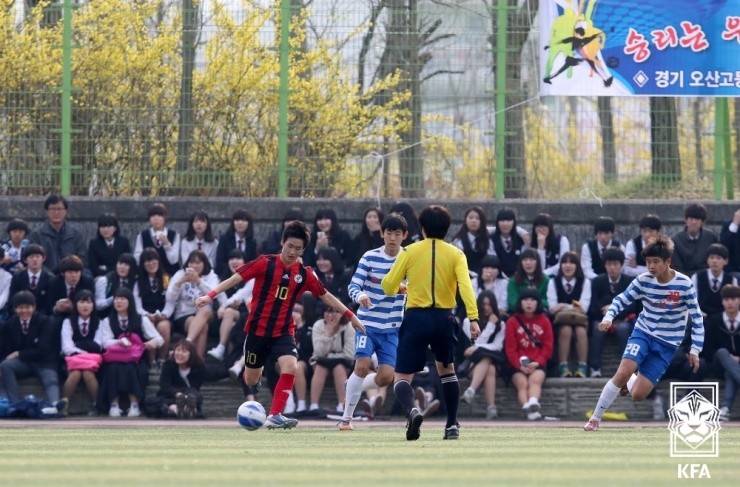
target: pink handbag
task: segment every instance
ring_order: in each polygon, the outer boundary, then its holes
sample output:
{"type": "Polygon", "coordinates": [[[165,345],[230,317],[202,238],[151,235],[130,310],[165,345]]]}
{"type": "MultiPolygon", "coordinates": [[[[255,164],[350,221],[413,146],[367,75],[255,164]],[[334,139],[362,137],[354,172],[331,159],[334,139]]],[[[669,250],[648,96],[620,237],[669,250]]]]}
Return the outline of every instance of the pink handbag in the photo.
{"type": "Polygon", "coordinates": [[[131,343],[130,347],[119,344],[114,344],[107,348],[103,354],[103,360],[107,363],[137,363],[143,355],[146,348],[138,334],[132,333],[123,333],[118,338],[120,339],[126,337],[131,343]]]}
{"type": "Polygon", "coordinates": [[[69,371],[78,370],[87,370],[97,372],[100,366],[103,362],[103,357],[101,354],[91,353],[83,353],[64,357],[69,371]]]}

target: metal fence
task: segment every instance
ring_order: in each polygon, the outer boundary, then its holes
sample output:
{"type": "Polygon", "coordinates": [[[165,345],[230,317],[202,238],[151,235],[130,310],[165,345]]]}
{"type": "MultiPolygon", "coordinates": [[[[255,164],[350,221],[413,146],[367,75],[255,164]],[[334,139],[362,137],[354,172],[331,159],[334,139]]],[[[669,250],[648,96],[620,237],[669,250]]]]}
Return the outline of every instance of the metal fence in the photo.
{"type": "MultiPolygon", "coordinates": [[[[160,1],[101,0],[76,4],[65,0],[61,3],[16,2],[0,13],[4,34],[0,42],[0,194],[33,196],[58,190],[75,195],[316,196],[466,198],[510,197],[569,198],[733,198],[735,168],[715,162],[715,101],[703,98],[634,98],[538,97],[540,62],[536,0],[456,0],[396,0],[160,1]]],[[[721,134],[738,160],[736,131],[740,125],[739,101],[728,105],[732,124],[721,134]]]]}

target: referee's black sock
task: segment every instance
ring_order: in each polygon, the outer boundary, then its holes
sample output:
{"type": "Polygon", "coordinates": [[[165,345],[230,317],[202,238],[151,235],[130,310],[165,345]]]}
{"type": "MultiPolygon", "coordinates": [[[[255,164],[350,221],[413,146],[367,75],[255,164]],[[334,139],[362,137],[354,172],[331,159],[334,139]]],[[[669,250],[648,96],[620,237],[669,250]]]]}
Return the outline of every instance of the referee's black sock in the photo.
{"type": "Polygon", "coordinates": [[[407,416],[414,407],[414,392],[409,382],[405,380],[400,380],[394,383],[394,394],[396,399],[404,409],[407,416]]]}
{"type": "Polygon", "coordinates": [[[457,419],[458,407],[460,399],[460,388],[456,373],[440,376],[442,384],[443,394],[447,412],[447,421],[446,428],[457,424],[457,419]]]}

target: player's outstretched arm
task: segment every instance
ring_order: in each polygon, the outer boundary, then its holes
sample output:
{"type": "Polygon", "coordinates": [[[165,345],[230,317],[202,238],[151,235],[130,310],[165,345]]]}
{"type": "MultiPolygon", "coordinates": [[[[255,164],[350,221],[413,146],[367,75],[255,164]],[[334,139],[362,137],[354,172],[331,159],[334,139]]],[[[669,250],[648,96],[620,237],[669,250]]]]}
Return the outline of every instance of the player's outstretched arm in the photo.
{"type": "Polygon", "coordinates": [[[243,281],[242,276],[238,273],[234,273],[232,276],[221,282],[213,289],[205,295],[197,298],[195,301],[196,308],[200,308],[207,305],[210,305],[219,294],[228,290],[237,285],[243,281]]]}
{"type": "Polygon", "coordinates": [[[337,298],[331,293],[328,292],[319,297],[322,301],[333,309],[339,311],[349,319],[354,329],[360,331],[365,332],[365,328],[361,322],[353,312],[348,308],[337,298]]]}

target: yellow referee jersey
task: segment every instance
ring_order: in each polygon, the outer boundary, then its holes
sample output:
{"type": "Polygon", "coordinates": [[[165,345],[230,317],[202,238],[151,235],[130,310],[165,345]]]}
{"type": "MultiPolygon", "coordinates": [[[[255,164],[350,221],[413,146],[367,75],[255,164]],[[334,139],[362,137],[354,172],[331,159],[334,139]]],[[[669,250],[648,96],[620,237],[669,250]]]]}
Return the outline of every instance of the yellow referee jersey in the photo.
{"type": "Polygon", "coordinates": [[[406,277],[408,292],[406,308],[432,308],[453,309],[456,305],[456,293],[458,286],[470,320],[478,320],[478,312],[465,255],[460,249],[440,239],[428,238],[402,248],[393,266],[383,279],[381,285],[386,295],[395,295],[402,280],[406,277]]]}

